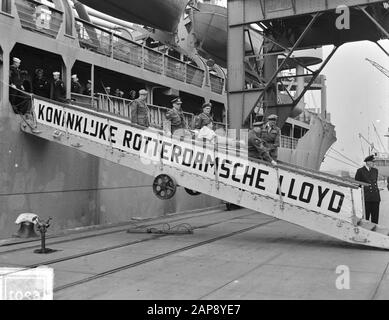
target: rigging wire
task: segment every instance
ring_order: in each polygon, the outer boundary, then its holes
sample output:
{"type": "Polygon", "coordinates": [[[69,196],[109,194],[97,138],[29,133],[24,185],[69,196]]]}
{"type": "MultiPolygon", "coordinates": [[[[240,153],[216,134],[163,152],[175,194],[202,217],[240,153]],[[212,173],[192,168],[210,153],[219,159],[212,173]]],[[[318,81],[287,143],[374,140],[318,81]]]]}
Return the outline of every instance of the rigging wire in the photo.
{"type": "Polygon", "coordinates": [[[358,166],[359,166],[359,163],[358,163],[350,158],[346,156],[340,152],[336,150],[332,147],[331,146],[330,151],[336,152],[335,153],[338,155],[342,157],[352,163],[358,166]]]}

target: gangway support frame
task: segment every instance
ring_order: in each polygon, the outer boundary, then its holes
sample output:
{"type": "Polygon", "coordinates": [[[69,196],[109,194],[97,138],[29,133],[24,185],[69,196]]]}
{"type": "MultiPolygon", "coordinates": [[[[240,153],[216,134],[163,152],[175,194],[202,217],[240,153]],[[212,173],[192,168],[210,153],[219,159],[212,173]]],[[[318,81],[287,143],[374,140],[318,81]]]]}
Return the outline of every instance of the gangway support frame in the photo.
{"type": "MultiPolygon", "coordinates": [[[[306,175],[312,177],[322,184],[329,183],[343,185],[344,189],[350,187],[353,208],[351,208],[353,215],[348,221],[338,216],[330,216],[319,211],[315,211],[283,201],[280,206],[280,199],[278,195],[271,196],[243,189],[215,178],[217,176],[206,176],[198,174],[192,172],[183,165],[174,165],[169,162],[164,163],[157,161],[143,161],[139,154],[136,154],[94,141],[83,136],[75,134],[66,129],[59,136],[57,127],[45,123],[37,118],[35,125],[28,125],[27,120],[21,122],[21,130],[25,133],[81,151],[154,177],[164,174],[173,178],[179,186],[204,193],[210,196],[265,214],[350,243],[380,248],[389,249],[389,231],[379,226],[375,228],[365,228],[366,222],[355,215],[355,208],[352,188],[358,189],[358,183],[343,182],[337,177],[307,171],[306,175]],[[381,230],[379,232],[372,229],[381,230]]],[[[67,113],[76,112],[85,118],[91,115],[109,120],[113,124],[116,120],[128,126],[128,130],[140,130],[126,119],[80,107],[62,105],[58,103],[57,107],[67,113]]],[[[304,170],[290,167],[290,172],[295,172],[296,176],[304,174],[304,170]]],[[[262,168],[275,168],[267,163],[261,163],[262,168]]],[[[49,106],[55,107],[55,102],[47,102],[49,106]]],[[[160,140],[159,144],[164,144],[165,140],[160,140]]],[[[283,171],[286,167],[280,167],[283,171]]]]}

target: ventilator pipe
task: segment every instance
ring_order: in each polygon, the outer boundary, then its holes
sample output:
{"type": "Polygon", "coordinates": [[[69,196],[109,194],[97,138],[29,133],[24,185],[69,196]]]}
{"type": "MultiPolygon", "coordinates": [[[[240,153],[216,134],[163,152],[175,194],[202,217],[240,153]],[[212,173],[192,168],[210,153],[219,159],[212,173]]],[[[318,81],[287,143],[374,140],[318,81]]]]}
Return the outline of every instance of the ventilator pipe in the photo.
{"type": "Polygon", "coordinates": [[[34,228],[36,223],[34,219],[38,216],[37,215],[33,213],[21,213],[17,218],[15,222],[15,224],[19,224],[21,226],[20,227],[17,233],[12,236],[14,237],[27,239],[25,238],[35,238],[39,236],[35,233],[35,232],[34,228]]]}

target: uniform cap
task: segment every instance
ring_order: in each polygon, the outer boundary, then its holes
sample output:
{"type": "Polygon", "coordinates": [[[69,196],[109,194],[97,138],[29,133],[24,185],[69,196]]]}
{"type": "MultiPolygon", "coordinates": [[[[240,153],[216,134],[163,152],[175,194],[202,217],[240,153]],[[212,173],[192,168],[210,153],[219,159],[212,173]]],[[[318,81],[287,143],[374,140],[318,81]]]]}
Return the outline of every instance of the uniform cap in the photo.
{"type": "Polygon", "coordinates": [[[106,87],[106,90],[110,90],[112,88],[110,87],[106,87]]]}
{"type": "Polygon", "coordinates": [[[255,122],[251,125],[254,127],[262,126],[264,123],[263,121],[258,121],[256,122],[255,122]]]}
{"type": "Polygon", "coordinates": [[[178,104],[182,104],[182,102],[180,98],[181,97],[177,97],[171,100],[172,105],[173,104],[175,103],[178,104]]]}
{"type": "Polygon", "coordinates": [[[15,57],[13,59],[14,62],[20,63],[21,61],[19,58],[15,57]]]}
{"type": "Polygon", "coordinates": [[[92,84],[92,81],[90,80],[86,81],[90,84],[92,84]]]}
{"type": "Polygon", "coordinates": [[[277,120],[278,118],[278,116],[274,114],[272,114],[268,116],[267,119],[270,120],[277,120]]]}
{"type": "Polygon", "coordinates": [[[71,77],[72,79],[76,79],[77,78],[77,74],[73,74],[71,77]]]}
{"type": "Polygon", "coordinates": [[[202,109],[206,108],[207,107],[212,107],[212,104],[208,102],[207,102],[202,105],[202,109]]]}
{"type": "Polygon", "coordinates": [[[364,159],[364,162],[368,162],[373,161],[375,160],[374,155],[370,155],[364,159]]]}
{"type": "Polygon", "coordinates": [[[56,71],[52,73],[54,74],[52,75],[60,75],[60,72],[56,71]]]}
{"type": "Polygon", "coordinates": [[[146,95],[148,94],[147,90],[143,89],[139,90],[139,95],[143,95],[141,94],[146,95]]]}

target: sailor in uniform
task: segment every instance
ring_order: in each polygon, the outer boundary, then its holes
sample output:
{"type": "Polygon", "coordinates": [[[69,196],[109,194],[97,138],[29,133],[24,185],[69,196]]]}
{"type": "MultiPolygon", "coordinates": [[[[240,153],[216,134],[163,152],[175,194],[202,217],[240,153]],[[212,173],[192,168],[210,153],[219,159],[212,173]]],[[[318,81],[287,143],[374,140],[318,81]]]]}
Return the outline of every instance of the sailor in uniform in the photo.
{"type": "Polygon", "coordinates": [[[211,122],[213,122],[213,119],[211,113],[212,104],[207,102],[202,105],[202,108],[203,112],[196,117],[195,122],[194,129],[200,130],[201,129],[205,126],[206,126],[211,122]]]}
{"type": "Polygon", "coordinates": [[[50,98],[57,101],[62,102],[66,102],[66,91],[64,83],[60,78],[60,72],[56,71],[54,72],[53,73],[53,80],[51,84],[50,93],[50,98]]]}
{"type": "Polygon", "coordinates": [[[377,182],[378,178],[378,170],[374,166],[374,156],[370,155],[364,159],[365,165],[364,167],[358,169],[355,176],[355,180],[367,183],[370,185],[364,187],[364,198],[365,204],[366,220],[370,220],[371,216],[371,222],[378,224],[379,216],[380,194],[377,182]]]}
{"type": "Polygon", "coordinates": [[[71,91],[72,93],[81,94],[82,92],[82,87],[79,81],[77,74],[73,74],[71,77],[71,91]]]}

